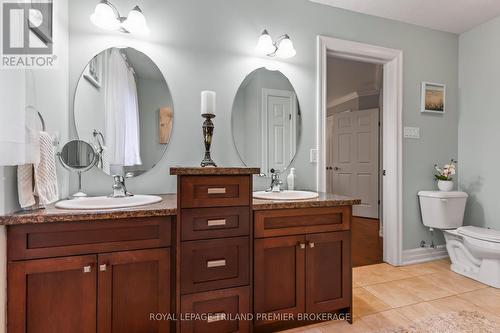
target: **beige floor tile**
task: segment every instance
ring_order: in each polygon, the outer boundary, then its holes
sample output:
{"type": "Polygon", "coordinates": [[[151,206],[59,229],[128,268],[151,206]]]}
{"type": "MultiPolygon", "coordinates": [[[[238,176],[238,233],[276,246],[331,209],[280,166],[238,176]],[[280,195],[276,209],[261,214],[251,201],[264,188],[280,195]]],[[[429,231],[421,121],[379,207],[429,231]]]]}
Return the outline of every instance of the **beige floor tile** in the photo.
{"type": "Polygon", "coordinates": [[[448,290],[457,294],[463,293],[487,287],[487,286],[483,284],[476,281],[450,271],[437,273],[424,276],[431,282],[441,288],[448,290]]]}
{"type": "Polygon", "coordinates": [[[382,301],[387,304],[394,308],[405,306],[422,302],[424,301],[424,299],[416,295],[410,290],[402,286],[397,282],[401,281],[392,281],[384,283],[372,285],[364,287],[368,291],[373,294],[382,301]]]}
{"type": "Polygon", "coordinates": [[[358,267],[353,270],[353,282],[360,286],[364,286],[391,281],[408,278],[414,276],[409,273],[404,271],[397,267],[392,266],[385,263],[373,265],[358,267]]]}
{"type": "Polygon", "coordinates": [[[480,308],[472,303],[457,295],[458,296],[453,296],[435,300],[427,302],[433,306],[437,314],[449,312],[470,311],[477,311],[482,312],[480,308]]]}
{"type": "Polygon", "coordinates": [[[429,302],[420,303],[395,309],[398,313],[411,320],[414,321],[422,319],[433,316],[439,313],[438,309],[429,302]]]}
{"type": "Polygon", "coordinates": [[[440,260],[438,261],[433,261],[424,263],[405,266],[401,266],[400,269],[411,274],[415,276],[419,276],[429,274],[438,273],[444,271],[449,271],[449,263],[445,261],[440,260]]]}
{"type": "Polygon", "coordinates": [[[408,279],[401,280],[395,281],[395,284],[404,289],[405,289],[422,300],[427,301],[454,295],[455,293],[447,289],[440,288],[440,287],[432,283],[430,279],[427,279],[427,276],[421,276],[408,279]]]}
{"type": "Polygon", "coordinates": [[[354,288],[353,291],[353,315],[356,317],[360,317],[384,311],[391,309],[391,307],[383,302],[370,292],[363,288],[354,288]]]}
{"type": "Polygon", "coordinates": [[[500,292],[493,288],[485,288],[470,292],[459,295],[458,296],[463,299],[479,307],[496,315],[500,316],[500,292]]]}
{"type": "Polygon", "coordinates": [[[411,321],[396,311],[394,310],[387,310],[389,311],[382,312],[375,314],[363,317],[361,319],[368,328],[370,330],[379,330],[407,326],[411,321]]]}

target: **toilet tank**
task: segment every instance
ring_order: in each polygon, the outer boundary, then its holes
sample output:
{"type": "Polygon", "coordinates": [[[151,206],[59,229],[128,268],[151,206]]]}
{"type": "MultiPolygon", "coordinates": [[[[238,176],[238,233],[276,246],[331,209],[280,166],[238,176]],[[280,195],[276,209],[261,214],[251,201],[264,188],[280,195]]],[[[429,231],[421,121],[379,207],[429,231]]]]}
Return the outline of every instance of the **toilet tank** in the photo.
{"type": "Polygon", "coordinates": [[[463,225],[463,220],[466,202],[468,196],[465,192],[453,191],[448,192],[440,191],[418,191],[423,223],[427,227],[439,229],[454,229],[463,225]]]}

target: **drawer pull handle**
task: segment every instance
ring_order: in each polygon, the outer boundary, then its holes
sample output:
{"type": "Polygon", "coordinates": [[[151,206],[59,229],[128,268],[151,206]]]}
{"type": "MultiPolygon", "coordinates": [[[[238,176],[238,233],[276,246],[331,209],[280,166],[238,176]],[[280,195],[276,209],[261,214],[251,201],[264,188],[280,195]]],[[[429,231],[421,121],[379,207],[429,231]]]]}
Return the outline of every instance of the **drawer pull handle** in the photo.
{"type": "Polygon", "coordinates": [[[225,194],[226,192],[226,188],[224,187],[220,188],[208,188],[207,191],[208,194],[225,194]]]}
{"type": "Polygon", "coordinates": [[[207,220],[207,226],[211,227],[212,226],[221,226],[226,225],[226,219],[216,219],[212,220],[207,220]]]}
{"type": "Polygon", "coordinates": [[[101,271],[106,271],[107,269],[107,265],[105,264],[101,264],[99,267],[99,271],[103,272],[101,271]]]}
{"type": "Polygon", "coordinates": [[[88,265],[83,267],[83,272],[86,273],[90,273],[92,270],[91,265],[88,265]]]}
{"type": "Polygon", "coordinates": [[[214,313],[216,314],[212,314],[208,315],[207,322],[208,323],[210,323],[225,320],[226,316],[226,314],[224,313],[214,313]]]}
{"type": "Polygon", "coordinates": [[[220,260],[215,260],[207,261],[207,268],[212,268],[226,266],[226,260],[224,259],[220,260]]]}

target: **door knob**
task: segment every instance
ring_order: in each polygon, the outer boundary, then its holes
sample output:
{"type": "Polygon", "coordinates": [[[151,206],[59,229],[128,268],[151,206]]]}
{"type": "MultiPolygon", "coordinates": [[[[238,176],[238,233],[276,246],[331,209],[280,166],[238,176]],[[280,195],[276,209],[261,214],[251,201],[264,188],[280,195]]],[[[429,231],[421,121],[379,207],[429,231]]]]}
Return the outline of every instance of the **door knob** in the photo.
{"type": "Polygon", "coordinates": [[[333,169],[334,171],[338,171],[341,169],[338,167],[334,167],[333,169]]]}

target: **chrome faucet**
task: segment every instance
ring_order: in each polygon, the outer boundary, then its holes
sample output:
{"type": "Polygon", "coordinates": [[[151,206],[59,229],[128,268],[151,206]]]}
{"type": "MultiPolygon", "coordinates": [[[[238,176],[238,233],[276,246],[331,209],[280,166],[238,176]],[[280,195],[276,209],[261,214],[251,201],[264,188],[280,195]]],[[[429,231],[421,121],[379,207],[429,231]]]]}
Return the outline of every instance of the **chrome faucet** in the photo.
{"type": "Polygon", "coordinates": [[[113,185],[113,193],[109,196],[115,198],[116,198],[133,196],[134,195],[127,191],[125,184],[125,179],[123,176],[119,175],[113,175],[114,184],[113,185]]]}
{"type": "Polygon", "coordinates": [[[281,190],[281,185],[283,185],[283,183],[280,179],[280,173],[278,170],[272,169],[270,170],[271,176],[271,183],[269,188],[265,190],[267,191],[265,192],[280,192],[284,190],[282,188],[281,190]]]}

